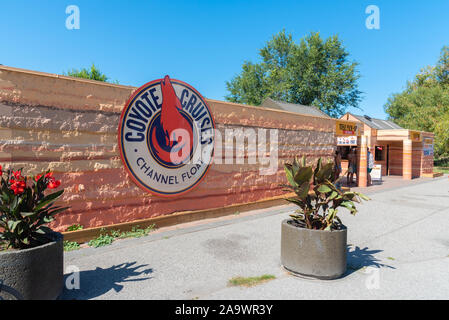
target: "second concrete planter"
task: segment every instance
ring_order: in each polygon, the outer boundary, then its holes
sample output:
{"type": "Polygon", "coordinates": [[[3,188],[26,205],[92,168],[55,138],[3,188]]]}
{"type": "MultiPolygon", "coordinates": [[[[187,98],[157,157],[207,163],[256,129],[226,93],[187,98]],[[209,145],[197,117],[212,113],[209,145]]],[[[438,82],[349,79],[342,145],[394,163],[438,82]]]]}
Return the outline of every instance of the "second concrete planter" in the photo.
{"type": "Polygon", "coordinates": [[[347,230],[345,226],[341,230],[331,231],[314,230],[296,227],[288,222],[293,220],[286,219],[282,222],[281,239],[281,264],[288,270],[299,275],[320,279],[335,279],[340,277],[346,272],[347,230]]]}

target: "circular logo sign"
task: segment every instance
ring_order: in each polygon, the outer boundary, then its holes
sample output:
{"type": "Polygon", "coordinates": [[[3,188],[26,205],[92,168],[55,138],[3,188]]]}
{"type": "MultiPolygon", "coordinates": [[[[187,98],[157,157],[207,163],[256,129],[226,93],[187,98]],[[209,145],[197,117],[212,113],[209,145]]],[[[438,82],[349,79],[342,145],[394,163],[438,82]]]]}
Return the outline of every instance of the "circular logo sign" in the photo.
{"type": "Polygon", "coordinates": [[[122,160],[131,177],[138,186],[154,194],[162,196],[173,196],[188,192],[198,185],[207,172],[213,157],[215,124],[209,106],[203,97],[192,87],[186,83],[165,76],[165,78],[152,81],[137,89],[128,101],[123,109],[119,125],[118,142],[122,160]]]}

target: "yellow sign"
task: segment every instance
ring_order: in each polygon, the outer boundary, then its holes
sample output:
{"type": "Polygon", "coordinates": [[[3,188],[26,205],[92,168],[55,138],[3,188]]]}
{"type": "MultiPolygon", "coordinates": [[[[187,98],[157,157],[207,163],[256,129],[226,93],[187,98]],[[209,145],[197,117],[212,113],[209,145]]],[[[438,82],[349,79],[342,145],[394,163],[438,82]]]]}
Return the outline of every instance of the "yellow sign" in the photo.
{"type": "Polygon", "coordinates": [[[410,131],[410,134],[409,139],[415,142],[419,142],[422,141],[422,137],[421,132],[417,131],[410,131]]]}
{"type": "Polygon", "coordinates": [[[424,140],[424,144],[429,145],[433,145],[433,139],[431,138],[425,138],[424,140]]]}
{"type": "Polygon", "coordinates": [[[358,126],[355,122],[341,121],[337,120],[336,123],[336,135],[339,136],[358,136],[358,126]]]}

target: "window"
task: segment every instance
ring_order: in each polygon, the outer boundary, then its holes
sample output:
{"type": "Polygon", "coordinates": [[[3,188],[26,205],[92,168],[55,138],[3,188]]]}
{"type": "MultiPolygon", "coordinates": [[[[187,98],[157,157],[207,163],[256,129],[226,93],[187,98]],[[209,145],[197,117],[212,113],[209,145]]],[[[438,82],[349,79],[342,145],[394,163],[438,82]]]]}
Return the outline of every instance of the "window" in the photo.
{"type": "Polygon", "coordinates": [[[383,161],[384,159],[384,151],[385,147],[383,146],[376,146],[375,149],[375,161],[383,161]]]}

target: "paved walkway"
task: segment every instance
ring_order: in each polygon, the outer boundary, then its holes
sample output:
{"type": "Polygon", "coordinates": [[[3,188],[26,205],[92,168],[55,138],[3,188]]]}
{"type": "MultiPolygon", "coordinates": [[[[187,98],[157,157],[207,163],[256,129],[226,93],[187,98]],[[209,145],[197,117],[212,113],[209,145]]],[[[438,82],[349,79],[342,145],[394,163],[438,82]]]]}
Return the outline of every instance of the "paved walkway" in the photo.
{"type": "MultiPolygon", "coordinates": [[[[377,180],[373,180],[371,186],[363,188],[355,187],[355,183],[352,183],[351,190],[362,192],[368,194],[376,193],[398,188],[407,187],[435,180],[431,178],[415,178],[411,180],[405,180],[400,176],[383,176],[381,181],[377,180]]],[[[346,179],[343,179],[343,186],[346,187],[346,179]]]]}
{"type": "Polygon", "coordinates": [[[67,299],[327,299],[449,299],[449,180],[447,175],[442,178],[414,181],[410,186],[380,191],[366,190],[372,200],[360,206],[358,215],[354,217],[342,210],[340,215],[349,230],[348,237],[348,272],[342,279],[330,281],[307,280],[290,275],[280,267],[280,223],[295,209],[291,205],[262,210],[206,221],[199,223],[162,229],[144,238],[122,240],[102,248],[87,248],[65,254],[65,268],[75,265],[80,269],[80,290],[65,290],[62,298],[67,299]],[[250,277],[271,274],[276,276],[275,280],[251,288],[227,287],[228,279],[237,276],[250,277]]]}

